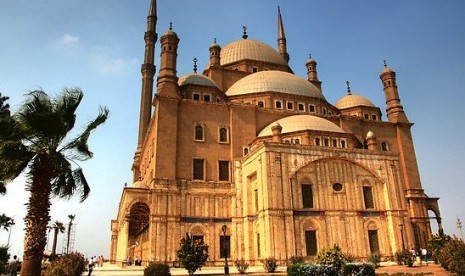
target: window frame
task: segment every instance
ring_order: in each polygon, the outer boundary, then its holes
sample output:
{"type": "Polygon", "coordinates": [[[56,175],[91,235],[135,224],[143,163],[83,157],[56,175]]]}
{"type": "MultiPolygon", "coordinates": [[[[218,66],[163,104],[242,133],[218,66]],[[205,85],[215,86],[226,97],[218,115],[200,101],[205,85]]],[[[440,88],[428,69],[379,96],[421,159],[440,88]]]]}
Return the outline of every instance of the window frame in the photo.
{"type": "Polygon", "coordinates": [[[297,103],[297,110],[300,112],[306,112],[305,105],[304,103],[297,103]]]}
{"type": "Polygon", "coordinates": [[[208,93],[204,94],[202,94],[202,101],[207,102],[212,102],[212,95],[208,93]],[[206,100],[206,97],[210,98],[208,99],[210,100],[206,100]]]}
{"type": "Polygon", "coordinates": [[[226,182],[231,181],[231,172],[230,163],[232,163],[228,160],[218,160],[218,181],[224,181],[226,182]],[[221,170],[224,169],[222,166],[227,165],[227,178],[226,180],[223,176],[222,178],[224,172],[221,170]]]}
{"type": "Polygon", "coordinates": [[[219,126],[218,131],[218,143],[225,144],[229,144],[229,128],[225,126],[219,126]],[[222,135],[221,131],[224,129],[226,132],[226,140],[223,141],[222,139],[222,135]]]}
{"type": "Polygon", "coordinates": [[[205,142],[205,126],[203,124],[199,123],[195,123],[194,126],[194,141],[197,142],[205,142]],[[198,138],[197,133],[198,135],[197,128],[200,127],[202,131],[201,136],[201,138],[198,138]]]}
{"type": "Polygon", "coordinates": [[[206,169],[205,163],[206,163],[205,159],[201,158],[193,158],[192,161],[192,179],[194,180],[201,181],[205,181],[206,169]],[[196,169],[196,162],[199,162],[197,161],[202,161],[201,165],[202,163],[201,177],[196,177],[196,176],[198,172],[196,169]]]}
{"type": "Polygon", "coordinates": [[[375,209],[375,203],[373,193],[373,187],[371,186],[362,186],[363,194],[364,209],[368,210],[369,209],[375,209]]]}
{"type": "Polygon", "coordinates": [[[302,202],[302,207],[307,209],[311,209],[315,208],[314,202],[313,191],[313,185],[310,183],[303,183],[301,184],[302,202]],[[307,190],[305,193],[304,189],[308,189],[307,190]]]}
{"type": "Polygon", "coordinates": [[[276,100],[274,101],[275,105],[274,105],[276,109],[278,109],[282,110],[283,108],[283,102],[280,100],[276,100]],[[277,106],[278,102],[280,106],[280,107],[277,106]]]}
{"type": "Polygon", "coordinates": [[[192,93],[192,100],[195,101],[201,101],[202,98],[200,93],[192,93]],[[198,99],[196,99],[196,96],[198,96],[198,99]]]}

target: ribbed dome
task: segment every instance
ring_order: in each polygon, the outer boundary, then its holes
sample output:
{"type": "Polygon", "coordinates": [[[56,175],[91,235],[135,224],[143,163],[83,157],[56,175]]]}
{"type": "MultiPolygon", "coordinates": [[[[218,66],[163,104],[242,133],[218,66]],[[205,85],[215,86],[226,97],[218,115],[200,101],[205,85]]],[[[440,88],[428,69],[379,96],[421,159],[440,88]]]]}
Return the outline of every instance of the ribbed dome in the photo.
{"type": "Polygon", "coordinates": [[[272,127],[278,123],[282,128],[282,133],[288,133],[298,131],[309,130],[324,131],[328,132],[345,133],[340,127],[333,123],[325,119],[316,116],[308,115],[295,115],[280,119],[272,123],[267,126],[259,133],[258,137],[268,136],[272,135],[272,127]]]}
{"type": "Polygon", "coordinates": [[[284,59],[275,49],[268,45],[262,42],[250,39],[241,39],[228,44],[221,50],[220,58],[222,66],[228,64],[236,62],[245,59],[265,62],[282,65],[288,65],[284,59]]]}
{"type": "Polygon", "coordinates": [[[280,71],[263,71],[254,73],[243,78],[238,81],[229,88],[226,93],[227,96],[233,96],[253,93],[266,92],[277,92],[312,97],[319,98],[325,100],[323,94],[319,91],[317,87],[305,80],[291,73],[280,71]]]}
{"type": "Polygon", "coordinates": [[[339,109],[344,109],[353,107],[358,106],[362,106],[375,107],[375,105],[368,99],[360,95],[350,94],[352,95],[347,95],[338,100],[335,104],[335,107],[339,109]]]}
{"type": "Polygon", "coordinates": [[[179,86],[190,84],[191,84],[214,87],[218,87],[214,81],[205,76],[201,74],[194,73],[190,73],[179,78],[178,83],[179,86]]]}

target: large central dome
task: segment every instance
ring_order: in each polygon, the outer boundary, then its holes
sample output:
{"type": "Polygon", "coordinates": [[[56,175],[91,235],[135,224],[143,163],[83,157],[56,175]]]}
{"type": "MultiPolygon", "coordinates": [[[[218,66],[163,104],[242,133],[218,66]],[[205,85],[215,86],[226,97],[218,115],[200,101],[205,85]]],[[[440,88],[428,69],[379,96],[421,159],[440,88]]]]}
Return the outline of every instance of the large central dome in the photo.
{"type": "Polygon", "coordinates": [[[262,42],[256,40],[248,39],[243,39],[232,42],[228,44],[221,50],[220,57],[220,62],[222,66],[246,59],[265,62],[287,66],[288,64],[280,54],[275,49],[268,45],[262,42]]]}
{"type": "Polygon", "coordinates": [[[227,96],[234,96],[254,93],[267,92],[274,92],[298,95],[303,96],[319,98],[325,100],[323,95],[316,86],[301,78],[291,73],[280,71],[263,71],[254,73],[243,78],[238,81],[229,88],[226,93],[227,96]]]}

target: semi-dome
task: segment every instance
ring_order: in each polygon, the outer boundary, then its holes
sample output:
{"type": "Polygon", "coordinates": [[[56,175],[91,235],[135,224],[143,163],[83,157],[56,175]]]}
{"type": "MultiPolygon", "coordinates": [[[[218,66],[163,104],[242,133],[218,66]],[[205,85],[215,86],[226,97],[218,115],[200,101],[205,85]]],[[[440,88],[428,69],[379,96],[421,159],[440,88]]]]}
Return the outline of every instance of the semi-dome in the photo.
{"type": "Polygon", "coordinates": [[[344,109],[353,107],[358,106],[362,106],[375,107],[375,105],[368,99],[360,95],[352,94],[344,96],[335,103],[335,107],[339,109],[344,109]]]}
{"type": "Polygon", "coordinates": [[[221,50],[220,57],[220,61],[222,66],[246,59],[265,62],[287,66],[288,64],[280,54],[273,48],[265,43],[256,40],[248,39],[243,39],[232,42],[228,44],[221,50]]]}
{"type": "Polygon", "coordinates": [[[281,133],[287,133],[306,130],[311,130],[320,131],[341,133],[345,133],[340,127],[330,121],[323,118],[311,115],[295,115],[283,118],[273,122],[260,131],[258,136],[261,137],[268,136],[272,135],[272,127],[278,124],[282,127],[281,133]]]}
{"type": "Polygon", "coordinates": [[[280,71],[260,71],[247,76],[239,80],[228,89],[226,93],[227,96],[234,96],[254,93],[267,92],[275,92],[291,94],[303,96],[319,98],[325,100],[324,96],[316,86],[305,80],[291,73],[280,71]]]}
{"type": "Polygon", "coordinates": [[[190,84],[206,86],[214,87],[218,87],[216,83],[212,80],[205,76],[201,74],[194,73],[190,73],[179,78],[178,83],[179,86],[190,84]]]}

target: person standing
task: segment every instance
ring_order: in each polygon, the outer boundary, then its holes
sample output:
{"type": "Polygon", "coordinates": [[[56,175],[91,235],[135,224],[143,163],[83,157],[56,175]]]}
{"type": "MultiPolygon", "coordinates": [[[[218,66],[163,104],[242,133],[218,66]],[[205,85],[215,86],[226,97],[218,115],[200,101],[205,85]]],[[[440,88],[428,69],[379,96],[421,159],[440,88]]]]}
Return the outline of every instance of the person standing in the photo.
{"type": "Polygon", "coordinates": [[[427,249],[425,248],[424,247],[421,251],[422,258],[425,262],[428,266],[427,257],[427,249]]]}
{"type": "Polygon", "coordinates": [[[88,276],[91,276],[92,274],[94,263],[95,262],[94,257],[90,257],[92,258],[89,260],[88,268],[88,272],[89,270],[88,276]]]}
{"type": "Polygon", "coordinates": [[[12,276],[17,276],[18,266],[18,262],[17,257],[18,256],[14,255],[12,260],[9,265],[9,275],[12,276]]]}

